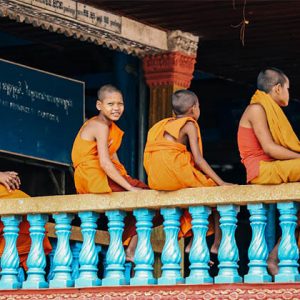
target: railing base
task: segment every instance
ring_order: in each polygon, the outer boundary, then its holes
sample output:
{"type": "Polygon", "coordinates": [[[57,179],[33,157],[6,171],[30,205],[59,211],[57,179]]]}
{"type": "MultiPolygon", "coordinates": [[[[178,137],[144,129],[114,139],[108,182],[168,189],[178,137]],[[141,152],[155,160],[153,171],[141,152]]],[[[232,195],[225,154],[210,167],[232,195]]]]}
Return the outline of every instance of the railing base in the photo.
{"type": "Polygon", "coordinates": [[[244,282],[247,283],[263,283],[272,282],[272,277],[269,275],[268,274],[262,275],[249,274],[244,276],[244,282]]]}
{"type": "Polygon", "coordinates": [[[215,281],[214,279],[215,284],[233,283],[240,283],[242,282],[242,278],[239,276],[228,276],[223,275],[215,277],[215,281]]]}
{"type": "Polygon", "coordinates": [[[64,288],[73,287],[74,285],[74,280],[51,280],[49,284],[49,288],[64,288]]]}
{"type": "Polygon", "coordinates": [[[0,290],[12,290],[21,288],[22,284],[20,282],[14,281],[10,281],[6,282],[0,282],[0,290]]]}
{"type": "Polygon", "coordinates": [[[130,280],[130,284],[133,285],[152,285],[157,283],[157,280],[153,278],[147,279],[149,278],[133,278],[130,280]]]}
{"type": "Polygon", "coordinates": [[[276,283],[293,282],[299,282],[300,280],[300,275],[294,274],[277,274],[279,275],[275,275],[275,281],[276,283]]]}
{"type": "Polygon", "coordinates": [[[76,288],[83,287],[96,287],[101,285],[101,280],[99,279],[78,279],[76,280],[75,281],[75,286],[76,288]]]}

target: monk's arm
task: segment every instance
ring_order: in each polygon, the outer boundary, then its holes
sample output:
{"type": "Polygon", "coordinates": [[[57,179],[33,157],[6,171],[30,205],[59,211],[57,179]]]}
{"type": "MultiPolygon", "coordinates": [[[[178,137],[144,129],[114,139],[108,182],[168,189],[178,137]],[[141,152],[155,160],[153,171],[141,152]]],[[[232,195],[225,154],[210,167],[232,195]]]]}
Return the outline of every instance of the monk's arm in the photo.
{"type": "Polygon", "coordinates": [[[249,122],[253,129],[255,134],[261,145],[265,153],[271,157],[278,160],[284,160],[300,158],[300,153],[295,152],[275,143],[273,139],[268,125],[267,118],[265,111],[261,105],[257,104],[255,105],[250,105],[248,111],[248,118],[249,122]]]}
{"type": "Polygon", "coordinates": [[[196,128],[194,124],[190,122],[189,122],[184,126],[183,130],[186,131],[189,141],[189,143],[194,160],[195,163],[198,168],[209,177],[218,185],[222,185],[226,184],[214,171],[206,161],[203,157],[200,151],[198,141],[198,133],[196,128]]]}
{"type": "Polygon", "coordinates": [[[97,124],[94,129],[95,129],[95,136],[97,143],[97,147],[99,155],[99,160],[101,168],[102,168],[108,177],[128,191],[135,190],[135,188],[130,185],[121,175],[115,167],[110,158],[109,153],[107,142],[108,142],[109,130],[108,126],[104,124],[97,124]]]}

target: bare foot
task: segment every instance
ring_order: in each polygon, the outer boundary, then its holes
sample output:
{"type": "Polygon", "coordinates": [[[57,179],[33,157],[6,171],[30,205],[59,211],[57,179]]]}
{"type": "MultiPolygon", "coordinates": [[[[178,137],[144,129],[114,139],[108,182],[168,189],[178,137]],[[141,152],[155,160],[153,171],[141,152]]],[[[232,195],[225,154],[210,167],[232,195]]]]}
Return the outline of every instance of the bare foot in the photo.
{"type": "Polygon", "coordinates": [[[192,236],[188,244],[185,249],[185,253],[189,253],[191,249],[193,238],[192,236]]]}
{"type": "Polygon", "coordinates": [[[137,244],[137,235],[133,235],[131,239],[127,248],[125,251],[126,258],[124,259],[128,262],[130,262],[134,263],[134,256],[137,244]]]}
{"type": "Polygon", "coordinates": [[[220,245],[220,243],[216,243],[214,242],[210,249],[210,252],[216,254],[218,254],[218,250],[220,245]]]}
{"type": "Polygon", "coordinates": [[[274,276],[278,274],[278,261],[279,263],[278,259],[270,258],[268,258],[267,263],[268,273],[269,271],[270,275],[274,276]]]}

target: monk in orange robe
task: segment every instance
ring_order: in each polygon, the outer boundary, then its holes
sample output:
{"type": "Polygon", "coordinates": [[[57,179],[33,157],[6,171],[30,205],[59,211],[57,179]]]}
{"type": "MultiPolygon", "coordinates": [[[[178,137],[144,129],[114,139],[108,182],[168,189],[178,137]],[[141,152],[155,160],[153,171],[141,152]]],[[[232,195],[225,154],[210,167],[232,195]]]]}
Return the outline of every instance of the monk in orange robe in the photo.
{"type": "MultiPolygon", "coordinates": [[[[90,193],[103,193],[125,191],[137,191],[143,189],[148,189],[148,186],[136,179],[131,178],[127,173],[125,168],[120,162],[118,158],[117,153],[122,141],[123,132],[114,122],[120,118],[124,110],[124,104],[121,92],[115,87],[111,85],[105,85],[98,90],[98,99],[96,104],[99,114],[85,123],[80,130],[74,142],[72,152],[72,159],[75,170],[74,177],[77,192],[81,194],[90,193]]],[[[137,237],[135,227],[135,220],[131,213],[125,219],[125,226],[123,236],[123,240],[125,245],[129,244],[126,250],[126,261],[132,261],[137,242],[137,237]]]]}
{"type": "MultiPolygon", "coordinates": [[[[289,79],[282,71],[276,68],[267,68],[258,74],[257,85],[258,89],[253,96],[249,105],[246,109],[242,116],[239,124],[238,137],[238,145],[242,161],[246,168],[247,178],[247,182],[253,184],[278,184],[288,182],[296,182],[300,181],[300,143],[289,122],[281,108],[287,106],[289,102],[289,79]]],[[[278,243],[269,255],[268,264],[269,270],[272,275],[276,275],[278,271],[278,243]]]]}
{"type": "MultiPolygon", "coordinates": [[[[0,199],[13,198],[26,198],[30,196],[18,189],[21,183],[18,173],[11,171],[6,172],[0,172],[0,199]]],[[[19,226],[19,233],[17,241],[17,248],[19,255],[20,261],[20,265],[27,271],[26,261],[30,251],[31,243],[31,239],[29,234],[29,230],[30,226],[28,222],[24,216],[23,220],[19,226]]],[[[3,235],[4,224],[0,221],[0,256],[2,256],[4,249],[5,245],[5,241],[3,235]]],[[[49,254],[52,249],[51,245],[47,237],[45,237],[44,242],[44,248],[45,254],[49,254]]]]}
{"type": "MultiPolygon", "coordinates": [[[[144,155],[144,164],[148,177],[148,184],[151,189],[168,191],[192,187],[207,187],[219,185],[228,185],[229,183],[224,182],[213,170],[205,160],[202,153],[202,144],[200,130],[197,121],[200,115],[200,111],[198,98],[193,92],[186,90],[182,90],[175,92],[172,96],[172,107],[175,117],[164,119],[156,124],[149,130],[144,155]]],[[[215,240],[211,250],[211,254],[216,254],[219,247],[221,236],[219,225],[219,219],[216,211],[214,211],[215,229],[211,221],[208,232],[208,235],[215,233],[215,240]]],[[[191,235],[191,215],[185,209],[181,219],[181,224],[179,237],[183,236],[186,237],[191,235]]],[[[191,243],[185,248],[187,253],[190,249],[191,243]]]]}

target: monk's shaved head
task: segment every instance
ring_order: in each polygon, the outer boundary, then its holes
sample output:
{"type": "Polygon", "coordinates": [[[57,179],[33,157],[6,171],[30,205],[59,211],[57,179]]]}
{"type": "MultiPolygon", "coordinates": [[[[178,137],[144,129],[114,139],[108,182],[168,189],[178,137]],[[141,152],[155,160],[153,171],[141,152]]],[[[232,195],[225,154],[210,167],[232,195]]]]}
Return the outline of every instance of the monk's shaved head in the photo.
{"type": "Polygon", "coordinates": [[[172,108],[175,115],[179,115],[186,114],[190,108],[198,102],[198,98],[194,92],[187,90],[177,90],[172,96],[172,108]]]}
{"type": "Polygon", "coordinates": [[[107,97],[108,94],[114,93],[118,93],[122,95],[121,91],[119,89],[112,85],[108,84],[103,86],[98,90],[97,94],[98,98],[98,100],[102,101],[103,100],[107,97]]]}
{"type": "Polygon", "coordinates": [[[257,80],[257,89],[258,89],[266,93],[269,93],[272,89],[272,87],[278,84],[282,86],[287,82],[288,78],[284,73],[284,72],[279,69],[275,68],[266,68],[259,73],[257,80]]]}

